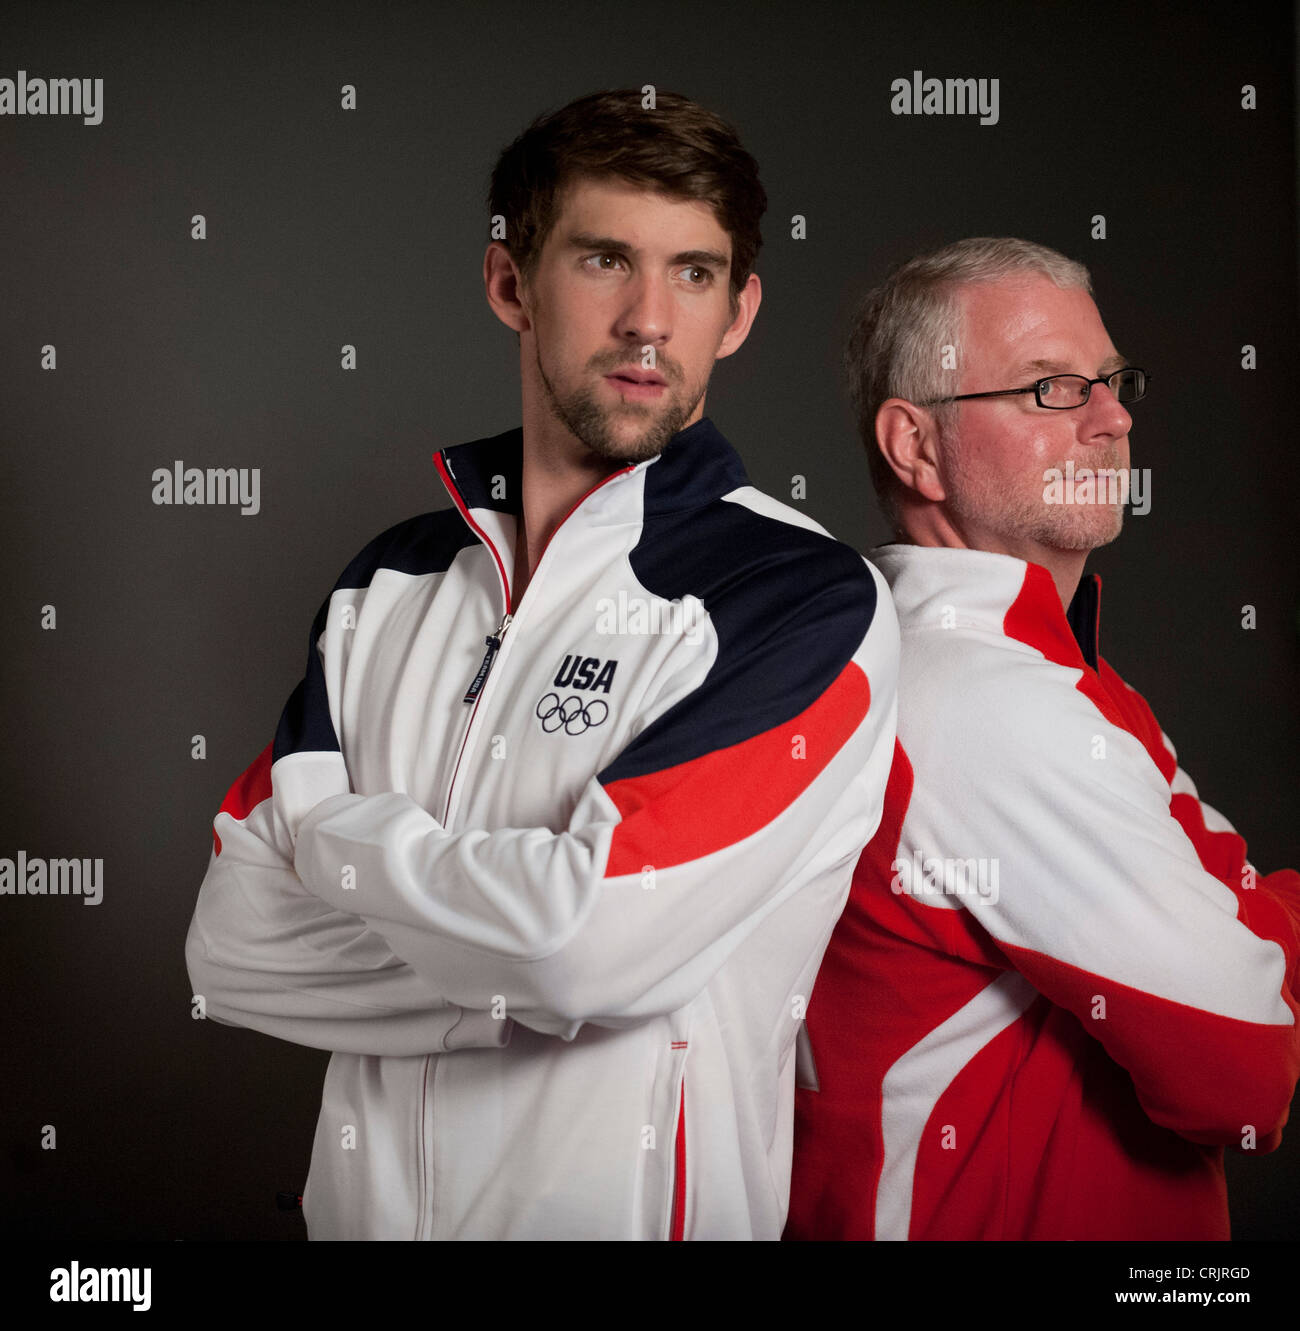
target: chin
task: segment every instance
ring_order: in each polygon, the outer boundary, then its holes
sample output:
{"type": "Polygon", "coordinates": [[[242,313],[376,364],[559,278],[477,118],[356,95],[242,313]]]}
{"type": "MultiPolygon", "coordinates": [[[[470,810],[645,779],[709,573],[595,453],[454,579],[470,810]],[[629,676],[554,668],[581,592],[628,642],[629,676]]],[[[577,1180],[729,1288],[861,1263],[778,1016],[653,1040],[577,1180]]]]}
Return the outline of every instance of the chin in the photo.
{"type": "Polygon", "coordinates": [[[1085,552],[1110,544],[1121,534],[1123,519],[1122,507],[1104,512],[1080,513],[1081,521],[1053,525],[1041,534],[1039,539],[1045,544],[1062,551],[1085,552]]]}
{"type": "Polygon", "coordinates": [[[676,431],[671,422],[640,419],[634,431],[618,430],[611,421],[602,422],[602,428],[587,431],[580,438],[590,452],[606,460],[634,464],[658,456],[676,431]]]}

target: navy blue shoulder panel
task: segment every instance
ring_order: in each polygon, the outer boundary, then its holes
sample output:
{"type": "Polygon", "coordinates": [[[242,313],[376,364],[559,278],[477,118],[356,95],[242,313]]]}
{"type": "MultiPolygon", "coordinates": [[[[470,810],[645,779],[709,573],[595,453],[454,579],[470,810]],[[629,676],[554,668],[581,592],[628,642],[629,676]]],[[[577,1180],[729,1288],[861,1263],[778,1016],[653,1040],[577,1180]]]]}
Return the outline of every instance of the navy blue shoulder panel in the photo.
{"type": "Polygon", "coordinates": [[[699,509],[727,493],[748,485],[749,481],[740,457],[709,418],[702,418],[674,436],[654,464],[647,468],[644,495],[644,514],[646,519],[669,513],[699,509]]]}
{"type": "Polygon", "coordinates": [[[851,548],[826,535],[757,513],[740,503],[718,499],[696,510],[665,513],[648,520],[629,561],[638,579],[652,594],[671,600],[694,596],[704,604],[718,638],[718,655],[704,683],[651,724],[598,777],[603,784],[676,765],[758,735],[802,713],[833,684],[860,647],[876,614],[876,586],[866,562],[851,548]]]}
{"type": "Polygon", "coordinates": [[[310,634],[308,663],[304,677],[295,688],[282,712],[273,744],[273,763],[290,753],[307,752],[340,752],[340,745],[330,716],[327,689],[316,645],[326,623],[329,604],[328,598],[316,615],[310,634]]]}
{"type": "Polygon", "coordinates": [[[485,509],[518,514],[522,506],[522,427],[516,427],[501,434],[442,450],[442,458],[468,507],[472,509],[485,509]],[[505,492],[500,495],[493,494],[499,488],[505,492]],[[498,477],[505,483],[498,487],[498,477]]]}
{"type": "MultiPolygon", "coordinates": [[[[377,569],[386,568],[414,575],[447,571],[461,549],[477,544],[478,539],[454,506],[415,517],[393,526],[372,540],[349,564],[336,583],[334,590],[369,587],[377,569]]],[[[329,598],[317,612],[311,629],[306,673],[284,708],[273,744],[273,761],[295,752],[338,752],[341,748],[330,717],[327,689],[316,645],[328,620],[329,598]]]]}

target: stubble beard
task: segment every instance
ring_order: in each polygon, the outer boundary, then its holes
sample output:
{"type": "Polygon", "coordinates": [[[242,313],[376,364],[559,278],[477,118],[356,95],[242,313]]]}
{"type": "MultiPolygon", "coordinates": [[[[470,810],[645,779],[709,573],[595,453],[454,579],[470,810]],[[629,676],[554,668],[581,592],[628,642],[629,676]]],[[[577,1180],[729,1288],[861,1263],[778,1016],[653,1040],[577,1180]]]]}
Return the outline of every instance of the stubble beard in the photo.
{"type": "MultiPolygon", "coordinates": [[[[1123,504],[1048,504],[1043,497],[1046,480],[1029,492],[1010,491],[965,454],[955,431],[943,433],[942,442],[949,463],[948,508],[968,526],[979,526],[996,533],[1009,543],[1027,540],[1062,552],[1086,552],[1113,542],[1121,534],[1124,512],[1123,504]]],[[[1104,457],[1090,458],[1086,464],[1075,463],[1076,473],[1083,464],[1095,470],[1119,467],[1117,451],[1108,449],[1104,457]]],[[[1054,464],[1064,474],[1065,460],[1054,464]]]]}
{"type": "MultiPolygon", "coordinates": [[[[625,402],[617,406],[606,406],[597,401],[595,388],[581,387],[561,397],[542,368],[539,353],[537,366],[548,406],[554,416],[593,454],[608,461],[634,465],[657,457],[691,417],[705,393],[707,380],[696,389],[680,394],[674,389],[674,380],[681,381],[681,371],[660,364],[659,371],[668,381],[669,403],[661,410],[649,404],[625,402]],[[616,433],[613,424],[616,415],[644,419],[646,427],[630,441],[616,433]]],[[[612,361],[606,368],[599,357],[592,363],[606,373],[628,363],[625,359],[612,361]]]]}

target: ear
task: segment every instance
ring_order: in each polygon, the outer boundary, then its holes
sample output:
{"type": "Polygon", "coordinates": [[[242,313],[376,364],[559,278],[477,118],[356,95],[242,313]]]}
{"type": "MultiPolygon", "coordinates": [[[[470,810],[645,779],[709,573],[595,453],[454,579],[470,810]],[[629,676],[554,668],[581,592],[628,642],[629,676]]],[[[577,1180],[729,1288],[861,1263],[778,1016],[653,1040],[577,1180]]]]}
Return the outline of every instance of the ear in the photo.
{"type": "Polygon", "coordinates": [[[720,359],[730,355],[742,345],[747,337],[761,302],[761,283],[757,274],[751,273],[744,286],[738,294],[736,313],[723,336],[715,358],[720,359]]]}
{"type": "Polygon", "coordinates": [[[523,297],[523,280],[513,259],[505,245],[499,241],[493,241],[488,245],[484,258],[483,273],[486,298],[493,311],[502,322],[518,334],[532,328],[523,297]]]}
{"type": "Polygon", "coordinates": [[[892,398],[885,401],[878,410],[875,423],[877,445],[900,482],[914,497],[940,502],[947,498],[939,472],[939,432],[932,412],[905,399],[892,398]]]}

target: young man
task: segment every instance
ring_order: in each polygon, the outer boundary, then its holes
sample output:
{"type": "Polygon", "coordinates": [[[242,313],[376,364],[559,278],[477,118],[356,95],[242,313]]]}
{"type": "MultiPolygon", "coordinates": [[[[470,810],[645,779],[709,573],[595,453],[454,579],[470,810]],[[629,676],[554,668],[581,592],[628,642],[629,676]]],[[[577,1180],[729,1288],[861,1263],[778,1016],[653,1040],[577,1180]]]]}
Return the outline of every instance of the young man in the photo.
{"type": "Polygon", "coordinates": [[[303,1208],[312,1237],[627,1238],[779,1237],[787,1207],[795,1048],[806,998],[860,852],[878,822],[893,744],[897,628],[884,586],[863,559],[799,514],[749,487],[739,458],[702,411],[712,363],[742,345],[759,307],[758,222],[766,202],[754,164],[724,122],[683,97],[612,93],[587,97],[537,122],[499,159],[490,204],[509,238],[488,246],[483,273],[490,307],[519,336],[523,429],[439,452],[434,461],[455,506],[402,523],[370,544],[347,569],[314,622],[306,677],[286,706],[273,744],[233,788],[214,824],[216,843],[186,948],[192,982],[211,1016],[332,1052],[303,1208]]]}
{"type": "Polygon", "coordinates": [[[817,1072],[799,1092],[789,1238],[961,1239],[1227,1239],[1223,1146],[1262,1152],[1277,1146],[1296,1082],[1300,879],[1292,870],[1258,877],[1230,823],[1201,802],[1147,705],[1098,654],[1098,580],[1082,576],[1088,552],[1118,536],[1129,465],[1129,406],[1144,395],[1147,375],[1118,354],[1091,299],[1088,272],[1053,251],[1018,240],[974,239],[909,262],[864,301],[845,357],[874,478],[901,541],[873,554],[895,597],[902,633],[898,743],[880,831],[865,852],[813,994],[807,1028],[817,1072]]]}

